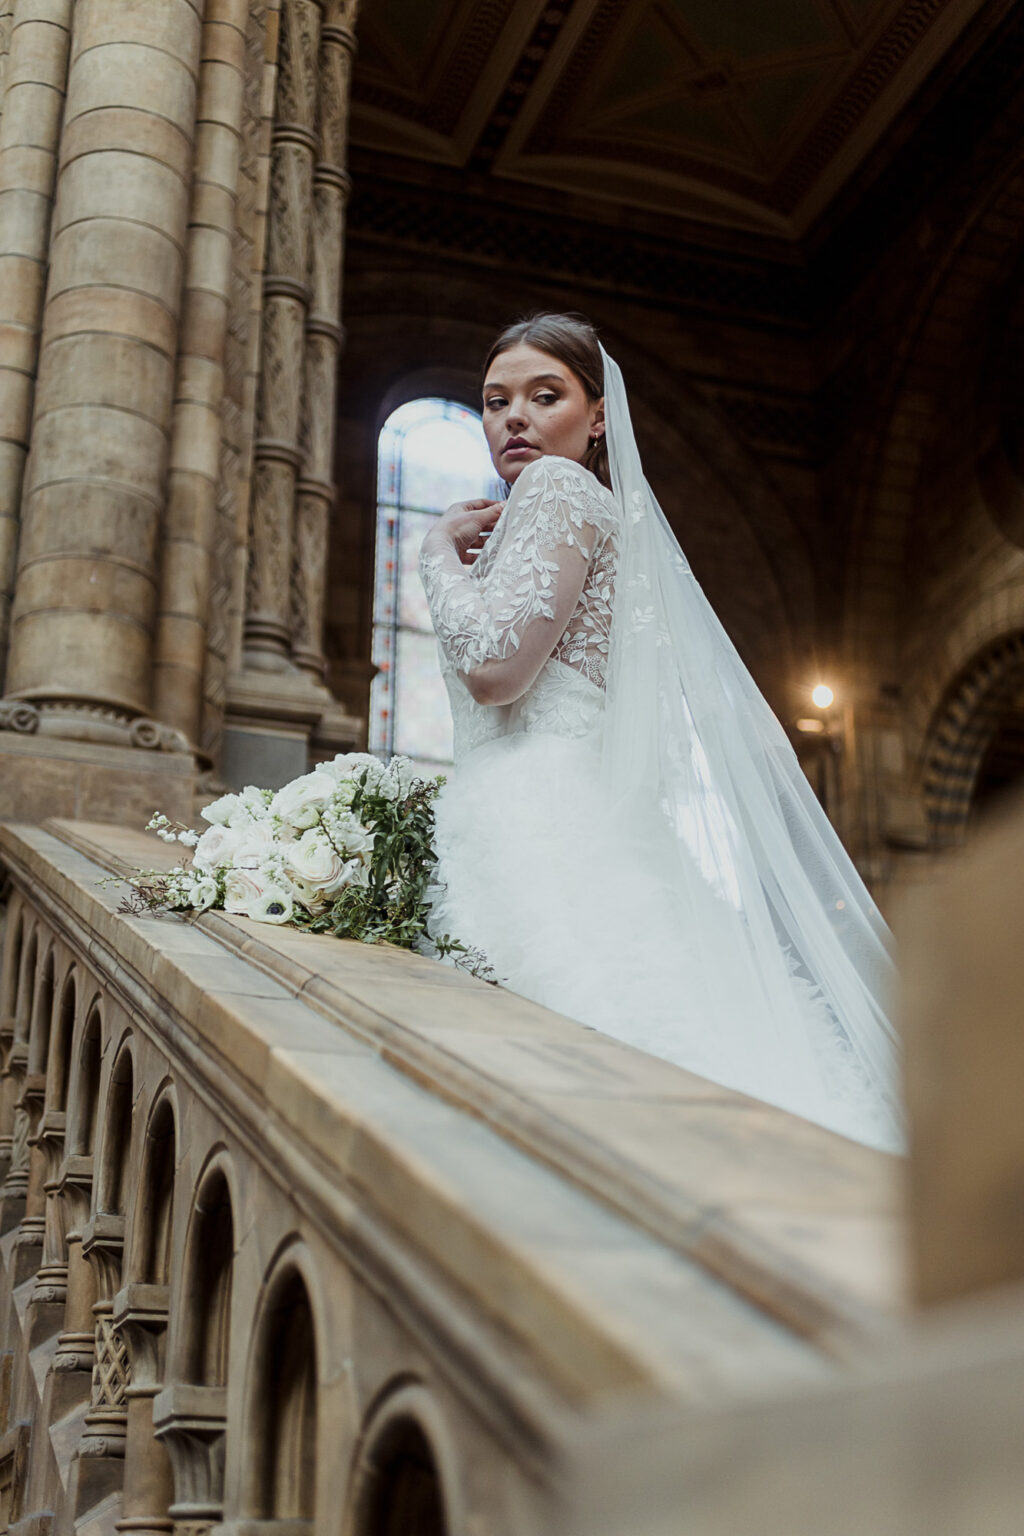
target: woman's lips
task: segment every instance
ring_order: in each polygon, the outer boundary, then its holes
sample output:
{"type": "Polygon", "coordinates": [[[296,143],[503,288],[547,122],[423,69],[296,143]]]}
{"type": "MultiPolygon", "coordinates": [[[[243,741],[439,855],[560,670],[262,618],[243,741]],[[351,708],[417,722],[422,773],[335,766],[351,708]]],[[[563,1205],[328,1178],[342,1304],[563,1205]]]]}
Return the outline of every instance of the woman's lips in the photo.
{"type": "Polygon", "coordinates": [[[534,445],[523,442],[514,442],[506,447],[503,452],[503,456],[517,458],[521,457],[529,453],[537,451],[534,445]]]}

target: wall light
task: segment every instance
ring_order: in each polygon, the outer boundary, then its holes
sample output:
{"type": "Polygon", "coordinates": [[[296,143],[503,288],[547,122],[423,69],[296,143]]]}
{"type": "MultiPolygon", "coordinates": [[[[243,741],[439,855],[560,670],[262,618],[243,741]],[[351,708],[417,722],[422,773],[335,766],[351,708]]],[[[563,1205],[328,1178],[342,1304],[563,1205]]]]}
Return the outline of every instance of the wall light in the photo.
{"type": "Polygon", "coordinates": [[[824,684],[819,684],[812,690],[812,699],[815,706],[821,709],[827,709],[834,702],[834,695],[833,690],[824,684]]]}

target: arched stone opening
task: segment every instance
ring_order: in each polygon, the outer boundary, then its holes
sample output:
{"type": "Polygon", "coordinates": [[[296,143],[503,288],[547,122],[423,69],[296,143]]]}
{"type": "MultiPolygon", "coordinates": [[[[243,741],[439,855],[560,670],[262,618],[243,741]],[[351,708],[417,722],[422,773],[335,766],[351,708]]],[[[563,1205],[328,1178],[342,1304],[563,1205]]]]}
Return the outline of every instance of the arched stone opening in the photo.
{"type": "Polygon", "coordinates": [[[223,1518],[230,1340],[233,1298],[235,1228],[234,1207],[224,1153],[218,1153],[199,1181],[186,1235],[182,1284],[177,1291],[170,1382],[152,1401],[153,1428],[168,1452],[173,1473],[174,1500],[168,1514],[174,1523],[185,1522],[192,1531],[203,1532],[223,1518]]]}
{"type": "Polygon", "coordinates": [[[38,929],[34,925],[23,947],[19,965],[13,1025],[13,1039],[7,1062],[7,1075],[4,1087],[4,1118],[11,1126],[11,1152],[9,1168],[0,1195],[0,1235],[19,1225],[25,1214],[29,1177],[29,1148],[30,1124],[24,1097],[28,1066],[29,1044],[38,986],[38,929]]]}
{"type": "Polygon", "coordinates": [[[55,1112],[66,1113],[77,1003],[78,982],[75,970],[71,968],[66,974],[61,988],[59,1005],[55,1017],[55,1027],[49,1055],[47,1097],[48,1108],[55,1112]]]}
{"type": "Polygon", "coordinates": [[[312,1523],[314,1519],[318,1449],[318,1403],[316,1331],[309,1295],[301,1273],[290,1267],[276,1278],[259,1320],[249,1387],[250,1415],[248,1497],[254,1517],[265,1520],[312,1523]]]}
{"type": "Polygon", "coordinates": [[[130,1270],[131,1280],[154,1286],[168,1286],[170,1273],[176,1155],[176,1131],[173,1105],[169,1095],[160,1097],[152,1113],[146,1131],[142,1155],[130,1270]]]}
{"type": "Polygon", "coordinates": [[[196,1197],[185,1269],[183,1324],[187,1331],[183,1356],[183,1379],[197,1385],[225,1388],[228,1380],[234,1248],[234,1225],[231,1197],[226,1175],[220,1167],[214,1167],[202,1183],[196,1197]]]}
{"type": "Polygon", "coordinates": [[[70,1151],[92,1157],[99,1115],[99,1099],[102,1044],[102,1013],[98,998],[90,1007],[82,1034],[78,1055],[78,1070],[71,1097],[71,1130],[69,1138],[70,1151]]]}
{"type": "Polygon", "coordinates": [[[40,968],[39,982],[33,999],[29,1038],[29,1046],[27,1070],[29,1077],[39,1077],[46,1073],[54,1002],[54,952],[51,944],[40,968]]]}
{"type": "Polygon", "coordinates": [[[1011,765],[1017,760],[1024,775],[1024,632],[1001,637],[972,660],[951,686],[934,719],[925,750],[923,784],[926,809],[933,840],[937,847],[948,847],[963,840],[975,815],[990,806],[999,790],[1005,791],[1016,778],[1011,765]]]}
{"type": "Polygon", "coordinates": [[[25,1211],[19,1226],[17,1259],[14,1268],[17,1285],[21,1283],[37,1270],[41,1259],[45,1225],[47,1162],[45,1143],[41,1134],[45,1102],[46,1076],[55,999],[54,951],[52,942],[47,948],[38,970],[38,978],[32,1001],[25,1076],[21,1095],[17,1107],[26,1120],[25,1132],[28,1151],[25,1211]]]}
{"type": "Polygon", "coordinates": [[[134,1072],[131,1048],[125,1045],[118,1056],[111,1073],[103,1125],[103,1135],[98,1178],[96,1211],[124,1217],[128,1190],[134,1094],[134,1072]]]}
{"type": "Polygon", "coordinates": [[[14,1038],[16,1043],[27,1042],[30,1031],[37,976],[37,962],[38,942],[37,931],[34,927],[24,948],[19,969],[16,1001],[15,1006],[15,1025],[14,1038]]]}
{"type": "Polygon", "coordinates": [[[353,1477],[349,1519],[344,1527],[346,1536],[455,1536],[459,1523],[454,1507],[454,1468],[438,1412],[428,1391],[420,1383],[405,1382],[387,1393],[370,1415],[360,1443],[353,1477]]]}

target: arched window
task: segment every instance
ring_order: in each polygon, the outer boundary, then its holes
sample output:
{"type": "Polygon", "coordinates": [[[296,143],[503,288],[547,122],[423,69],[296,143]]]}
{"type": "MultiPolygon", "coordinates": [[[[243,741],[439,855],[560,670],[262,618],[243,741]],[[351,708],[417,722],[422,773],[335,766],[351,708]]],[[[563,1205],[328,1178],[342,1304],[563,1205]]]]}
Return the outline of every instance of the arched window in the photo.
{"type": "Polygon", "coordinates": [[[452,760],[451,729],[447,699],[437,660],[436,644],[417,566],[420,544],[433,520],[457,500],[501,496],[502,488],[491,463],[479,414],[447,399],[425,398],[402,405],[389,416],[381,432],[378,449],[378,502],[372,659],[379,670],[372,685],[369,731],[369,750],[382,754],[403,753],[426,772],[442,771],[452,760]]]}

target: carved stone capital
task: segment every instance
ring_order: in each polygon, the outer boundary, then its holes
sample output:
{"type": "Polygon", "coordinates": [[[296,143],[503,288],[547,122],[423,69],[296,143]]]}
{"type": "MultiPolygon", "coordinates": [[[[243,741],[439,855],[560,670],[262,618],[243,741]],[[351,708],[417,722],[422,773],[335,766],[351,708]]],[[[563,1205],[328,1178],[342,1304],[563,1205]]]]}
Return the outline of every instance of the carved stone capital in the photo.
{"type": "Polygon", "coordinates": [[[226,1389],[177,1383],[164,1388],[153,1400],[154,1433],[165,1445],[171,1460],[176,1498],[169,1512],[176,1522],[212,1522],[219,1519],[222,1511],[227,1399],[226,1389]]]}

